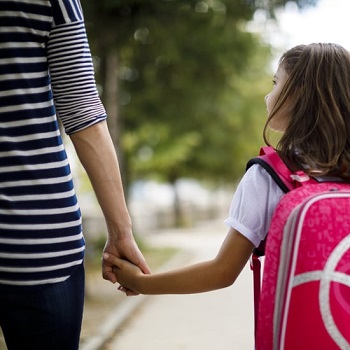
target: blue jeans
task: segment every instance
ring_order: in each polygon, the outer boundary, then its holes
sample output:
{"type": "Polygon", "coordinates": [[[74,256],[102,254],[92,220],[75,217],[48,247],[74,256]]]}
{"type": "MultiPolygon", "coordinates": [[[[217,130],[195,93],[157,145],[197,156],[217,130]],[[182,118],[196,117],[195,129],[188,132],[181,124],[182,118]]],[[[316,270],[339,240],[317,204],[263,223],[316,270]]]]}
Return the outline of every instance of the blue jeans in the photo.
{"type": "Polygon", "coordinates": [[[0,285],[0,325],[2,329],[8,349],[13,350],[33,349],[38,350],[77,350],[79,346],[79,342],[82,320],[85,284],[84,267],[82,263],[74,272],[69,279],[63,282],[50,285],[30,287],[16,287],[0,285]]]}

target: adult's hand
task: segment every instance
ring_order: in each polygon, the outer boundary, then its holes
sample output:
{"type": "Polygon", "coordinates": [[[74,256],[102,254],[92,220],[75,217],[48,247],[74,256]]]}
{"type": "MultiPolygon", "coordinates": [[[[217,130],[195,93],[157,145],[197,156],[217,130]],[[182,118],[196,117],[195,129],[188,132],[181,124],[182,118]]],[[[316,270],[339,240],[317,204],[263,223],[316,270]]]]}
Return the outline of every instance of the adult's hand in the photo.
{"type": "MultiPolygon", "coordinates": [[[[147,274],[151,272],[144,258],[133,237],[131,234],[122,237],[118,237],[114,239],[109,238],[106,243],[103,252],[116,257],[128,260],[139,267],[142,271],[142,272],[147,274]]],[[[118,282],[116,277],[112,270],[114,265],[102,258],[102,274],[104,279],[108,280],[113,283],[118,282]]]]}
{"type": "MultiPolygon", "coordinates": [[[[103,251],[117,257],[123,258],[128,260],[140,267],[143,272],[149,273],[149,269],[142,254],[139,249],[133,237],[131,220],[125,200],[119,167],[118,159],[105,120],[71,135],[70,136],[80,160],[88,175],[101,208],[105,219],[108,231],[108,236],[105,247],[103,251]]],[[[115,283],[116,279],[112,272],[112,267],[105,262],[102,262],[102,272],[103,278],[115,283]]]]}

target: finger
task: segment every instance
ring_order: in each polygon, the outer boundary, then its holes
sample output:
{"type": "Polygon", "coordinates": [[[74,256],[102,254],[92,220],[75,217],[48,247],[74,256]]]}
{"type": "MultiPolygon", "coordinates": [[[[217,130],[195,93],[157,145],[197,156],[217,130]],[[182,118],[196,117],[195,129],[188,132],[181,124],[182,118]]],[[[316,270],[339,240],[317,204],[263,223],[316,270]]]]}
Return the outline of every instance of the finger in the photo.
{"type": "Polygon", "coordinates": [[[118,291],[125,293],[127,296],[127,293],[128,289],[127,289],[121,285],[119,285],[118,289],[117,287],[118,291]]]}
{"type": "Polygon", "coordinates": [[[127,290],[126,295],[129,296],[136,296],[140,294],[131,290],[127,290]]]}
{"type": "Polygon", "coordinates": [[[120,268],[123,262],[122,260],[114,256],[107,253],[104,253],[103,256],[103,260],[109,264],[115,265],[116,266],[120,268]]]}
{"type": "Polygon", "coordinates": [[[117,279],[114,273],[112,272],[105,272],[102,274],[103,278],[103,279],[107,280],[114,284],[117,282],[117,279]]]}
{"type": "Polygon", "coordinates": [[[124,293],[128,296],[135,296],[140,294],[136,292],[125,287],[121,285],[118,288],[118,290],[124,293]]]}
{"type": "Polygon", "coordinates": [[[146,274],[150,274],[151,272],[151,271],[146,261],[142,261],[139,266],[139,267],[145,275],[146,274]]]}

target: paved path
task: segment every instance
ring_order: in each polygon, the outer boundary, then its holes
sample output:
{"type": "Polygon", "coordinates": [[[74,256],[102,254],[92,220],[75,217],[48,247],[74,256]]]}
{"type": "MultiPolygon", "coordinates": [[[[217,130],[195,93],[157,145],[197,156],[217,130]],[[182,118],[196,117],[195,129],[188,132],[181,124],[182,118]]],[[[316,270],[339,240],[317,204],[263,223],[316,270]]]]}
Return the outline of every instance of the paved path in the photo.
{"type": "MultiPolygon", "coordinates": [[[[143,297],[143,302],[126,322],[122,323],[115,336],[104,349],[109,350],[219,350],[250,350],[254,349],[253,340],[253,307],[252,274],[247,265],[234,285],[228,288],[212,292],[194,295],[179,295],[151,296],[143,297]]],[[[149,237],[150,243],[160,246],[176,246],[191,251],[192,261],[186,261],[186,264],[214,257],[220,246],[226,233],[226,226],[220,222],[182,232],[172,231],[160,233],[149,237]]],[[[174,263],[173,267],[185,264],[184,259],[174,263]]]]}

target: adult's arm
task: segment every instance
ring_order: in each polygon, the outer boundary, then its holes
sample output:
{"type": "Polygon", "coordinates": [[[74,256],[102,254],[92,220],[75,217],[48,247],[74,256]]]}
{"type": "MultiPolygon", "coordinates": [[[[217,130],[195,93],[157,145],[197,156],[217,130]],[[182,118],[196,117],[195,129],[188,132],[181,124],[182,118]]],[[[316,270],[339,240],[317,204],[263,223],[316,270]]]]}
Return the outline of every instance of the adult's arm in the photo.
{"type": "MultiPolygon", "coordinates": [[[[144,258],[135,242],[132,232],[132,224],[125,200],[117,157],[108,129],[106,122],[103,121],[70,135],[70,137],[80,160],[88,175],[105,218],[108,231],[108,235],[104,251],[109,254],[129,260],[138,266],[145,273],[149,273],[149,269],[144,258]]],[[[110,263],[103,261],[102,270],[103,278],[115,283],[116,278],[112,271],[112,267],[110,263]]]]}

